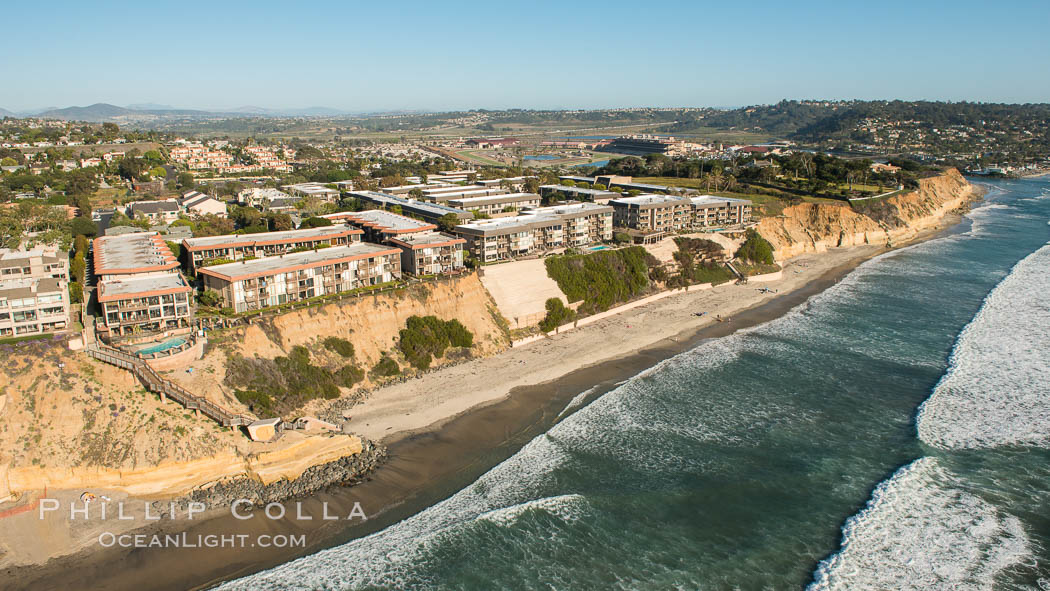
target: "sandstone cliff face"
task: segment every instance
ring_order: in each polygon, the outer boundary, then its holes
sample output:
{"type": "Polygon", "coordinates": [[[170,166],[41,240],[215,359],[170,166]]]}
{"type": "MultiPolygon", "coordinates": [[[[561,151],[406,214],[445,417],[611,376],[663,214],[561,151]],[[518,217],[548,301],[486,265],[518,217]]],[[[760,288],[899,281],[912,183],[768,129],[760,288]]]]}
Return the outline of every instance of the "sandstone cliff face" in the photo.
{"type": "Polygon", "coordinates": [[[974,197],[974,188],[957,170],[952,169],[939,176],[920,180],[918,189],[895,196],[880,202],[862,205],[855,209],[846,204],[818,204],[806,203],[785,208],[783,216],[763,219],[758,226],[759,233],[772,243],[777,260],[783,260],[805,253],[822,252],[829,248],[854,246],[864,244],[892,244],[910,239],[920,232],[937,226],[946,214],[961,207],[974,197]]]}
{"type": "MultiPolygon", "coordinates": [[[[386,352],[396,349],[399,333],[410,316],[434,315],[444,320],[458,319],[474,334],[473,356],[485,356],[504,350],[509,343],[494,304],[476,274],[446,281],[416,285],[403,290],[331,303],[290,312],[246,326],[224,331],[201,360],[194,363],[192,374],[180,369],[166,376],[189,389],[229,408],[248,410],[234,397],[231,385],[224,383],[228,359],[233,355],[270,358],[287,355],[296,344],[306,346],[317,361],[333,356],[320,345],[326,337],[334,336],[350,340],[355,352],[352,362],[367,372],[386,352]]],[[[448,360],[435,360],[434,366],[439,366],[448,360]]]]}

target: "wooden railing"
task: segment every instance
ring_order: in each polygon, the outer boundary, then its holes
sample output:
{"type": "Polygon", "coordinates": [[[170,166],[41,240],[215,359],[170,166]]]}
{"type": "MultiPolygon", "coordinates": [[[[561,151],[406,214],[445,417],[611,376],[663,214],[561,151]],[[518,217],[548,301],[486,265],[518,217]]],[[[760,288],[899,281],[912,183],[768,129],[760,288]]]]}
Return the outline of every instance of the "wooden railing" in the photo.
{"type": "Polygon", "coordinates": [[[235,427],[247,425],[257,420],[252,416],[233,413],[199,396],[193,394],[177,384],[160,376],[144,360],[99,343],[88,347],[86,351],[91,357],[112,365],[128,370],[135,374],[148,390],[174,400],[189,410],[198,411],[226,427],[235,427]]]}

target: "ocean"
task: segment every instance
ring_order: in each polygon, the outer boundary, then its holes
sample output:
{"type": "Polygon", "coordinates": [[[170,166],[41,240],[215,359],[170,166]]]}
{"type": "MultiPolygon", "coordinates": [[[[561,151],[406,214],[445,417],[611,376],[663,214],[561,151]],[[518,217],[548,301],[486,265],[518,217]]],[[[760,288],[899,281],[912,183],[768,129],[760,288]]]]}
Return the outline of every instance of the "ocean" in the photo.
{"type": "Polygon", "coordinates": [[[879,256],[859,266],[842,281],[779,318],[721,339],[707,340],[597,397],[584,393],[570,403],[553,427],[454,495],[376,533],[221,586],[227,590],[290,589],[774,589],[1050,589],[1050,178],[988,182],[990,192],[961,225],[939,238],[879,256]]]}

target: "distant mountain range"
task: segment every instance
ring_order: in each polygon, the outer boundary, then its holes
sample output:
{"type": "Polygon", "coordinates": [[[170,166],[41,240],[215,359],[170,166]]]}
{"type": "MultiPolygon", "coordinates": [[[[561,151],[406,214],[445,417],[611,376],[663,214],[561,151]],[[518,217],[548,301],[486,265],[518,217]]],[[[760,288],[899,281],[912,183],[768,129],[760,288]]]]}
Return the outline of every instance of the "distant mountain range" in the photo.
{"type": "Polygon", "coordinates": [[[106,103],[97,103],[93,105],[82,107],[77,106],[15,112],[0,108],[0,117],[36,117],[77,121],[101,122],[112,121],[149,120],[173,118],[218,118],[241,117],[327,117],[353,114],[346,111],[324,107],[311,107],[300,109],[270,109],[253,106],[245,106],[230,110],[213,110],[181,109],[167,105],[151,103],[143,103],[122,107],[106,103]]]}

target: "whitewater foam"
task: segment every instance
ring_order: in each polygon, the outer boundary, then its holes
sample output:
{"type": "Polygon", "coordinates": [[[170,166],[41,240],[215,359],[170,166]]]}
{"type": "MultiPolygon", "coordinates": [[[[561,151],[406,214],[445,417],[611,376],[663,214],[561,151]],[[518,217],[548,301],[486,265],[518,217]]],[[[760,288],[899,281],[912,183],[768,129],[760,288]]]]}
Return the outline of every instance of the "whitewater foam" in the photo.
{"type": "Polygon", "coordinates": [[[957,591],[993,589],[995,575],[1010,566],[1032,560],[1032,548],[1021,523],[1016,517],[1003,513],[987,502],[954,486],[952,477],[939,466],[935,458],[926,457],[906,466],[878,486],[866,508],[845,523],[840,551],[819,564],[808,591],[869,590],[896,589],[903,590],[952,589],[957,591]]]}
{"type": "Polygon", "coordinates": [[[1050,446],[1050,245],[1046,245],[1016,264],[1008,275],[990,292],[976,316],[961,332],[949,362],[949,368],[930,397],[920,408],[917,419],[919,436],[925,442],[936,447],[961,449],[1013,445],[1050,446]]]}

